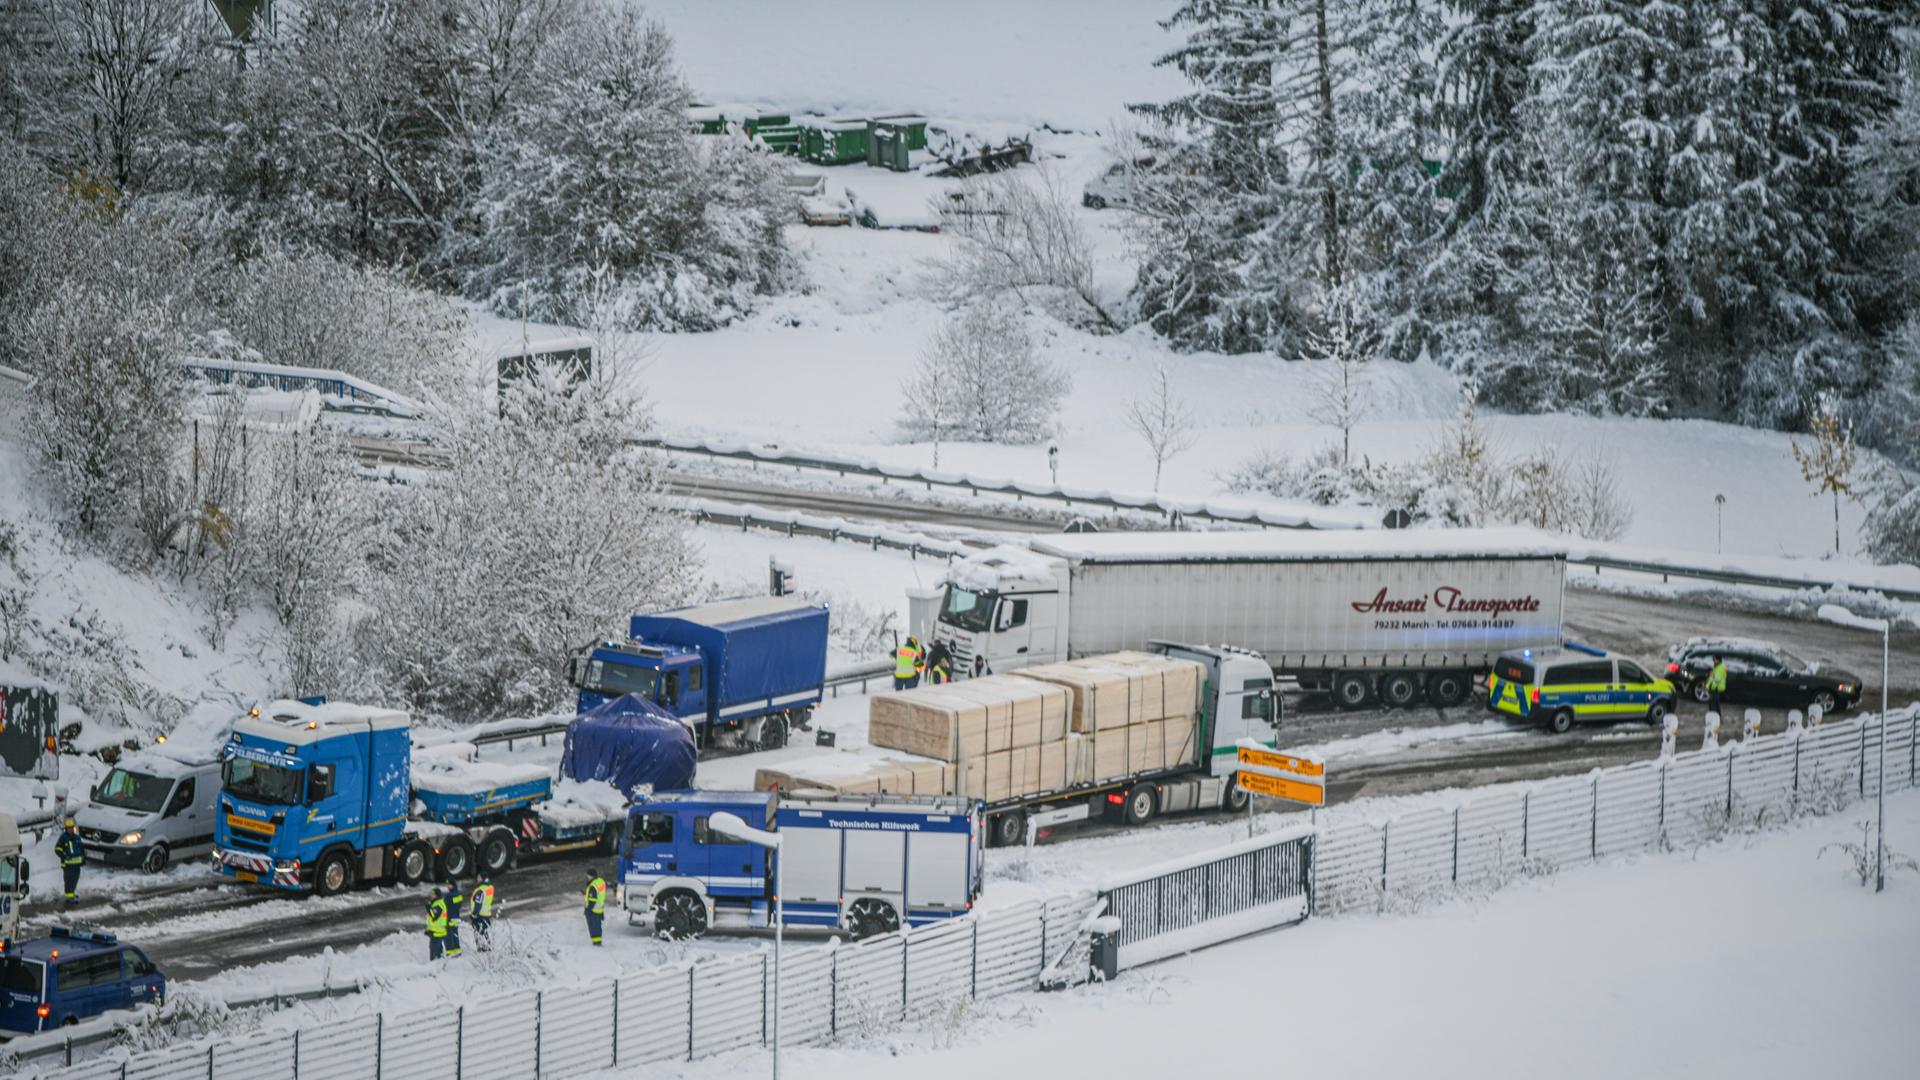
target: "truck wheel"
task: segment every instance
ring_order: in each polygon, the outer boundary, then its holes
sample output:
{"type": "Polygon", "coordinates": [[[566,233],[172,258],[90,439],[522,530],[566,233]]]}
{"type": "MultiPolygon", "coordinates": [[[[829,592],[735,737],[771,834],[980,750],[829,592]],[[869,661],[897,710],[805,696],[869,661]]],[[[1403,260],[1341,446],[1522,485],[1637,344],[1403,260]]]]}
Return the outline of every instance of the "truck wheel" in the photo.
{"type": "Polygon", "coordinates": [[[877,899],[863,898],[854,902],[848,912],[848,930],[852,940],[861,940],[894,932],[900,929],[899,915],[891,906],[877,899]]]}
{"type": "Polygon", "coordinates": [[[478,849],[478,864],[480,870],[490,875],[505,872],[510,866],[514,849],[512,834],[503,828],[496,828],[490,831],[478,849]]]}
{"type": "Polygon", "coordinates": [[[314,891],[317,896],[333,896],[345,891],[353,885],[353,873],[351,863],[345,851],[335,850],[323,856],[315,871],[314,891]]]}
{"type": "Polygon", "coordinates": [[[1156,807],[1155,789],[1149,784],[1138,785],[1128,793],[1124,807],[1124,822],[1131,826],[1143,825],[1153,818],[1156,807]]]}
{"type": "Polygon", "coordinates": [[[1430,702],[1437,707],[1446,708],[1456,706],[1465,701],[1468,695],[1469,682],[1465,673],[1454,671],[1443,671],[1430,676],[1427,686],[1427,695],[1430,702]]]}
{"type": "Polygon", "coordinates": [[[1561,709],[1552,714],[1549,722],[1552,731],[1557,734],[1564,734],[1571,730],[1575,721],[1575,715],[1572,709],[1561,709]]]}
{"type": "Polygon", "coordinates": [[[1245,811],[1251,796],[1249,792],[1239,786],[1236,781],[1236,777],[1231,776],[1227,777],[1227,788],[1224,795],[1222,807],[1224,811],[1231,814],[1245,811]]]}
{"type": "Polygon", "coordinates": [[[437,870],[442,880],[453,881],[472,876],[474,870],[475,854],[471,841],[463,835],[446,838],[440,845],[437,870]]]}
{"type": "Polygon", "coordinates": [[[1010,847],[1019,846],[1024,843],[1026,834],[1026,815],[1024,811],[1016,809],[997,814],[992,821],[991,836],[993,847],[1010,847]]]}
{"type": "Polygon", "coordinates": [[[430,875],[434,866],[434,854],[430,845],[420,839],[412,839],[405,842],[396,858],[395,877],[400,883],[410,886],[418,885],[430,875]]]}
{"type": "Polygon", "coordinates": [[[1388,676],[1381,682],[1381,696],[1385,704],[1390,708],[1406,708],[1414,706],[1420,698],[1420,685],[1412,675],[1403,673],[1396,673],[1388,676]]]}
{"type": "Polygon", "coordinates": [[[1356,672],[1342,672],[1335,675],[1333,683],[1333,695],[1336,703],[1340,708],[1350,710],[1362,708],[1371,703],[1373,698],[1373,685],[1366,673],[1356,672]]]}
{"type": "Polygon", "coordinates": [[[601,857],[613,855],[619,848],[622,835],[622,828],[620,823],[614,822],[606,825],[594,849],[594,854],[601,857]]]}
{"type": "Polygon", "coordinates": [[[768,751],[782,748],[787,744],[788,724],[785,716],[767,716],[762,721],[755,749],[762,751],[768,751]]]}
{"type": "Polygon", "coordinates": [[[157,874],[165,870],[169,862],[169,852],[166,843],[160,842],[154,844],[142,859],[141,866],[142,871],[147,874],[157,874]]]}
{"type": "Polygon", "coordinates": [[[688,940],[700,937],[707,931],[706,907],[691,893],[675,889],[656,901],[654,924],[658,936],[671,940],[688,940]]]}

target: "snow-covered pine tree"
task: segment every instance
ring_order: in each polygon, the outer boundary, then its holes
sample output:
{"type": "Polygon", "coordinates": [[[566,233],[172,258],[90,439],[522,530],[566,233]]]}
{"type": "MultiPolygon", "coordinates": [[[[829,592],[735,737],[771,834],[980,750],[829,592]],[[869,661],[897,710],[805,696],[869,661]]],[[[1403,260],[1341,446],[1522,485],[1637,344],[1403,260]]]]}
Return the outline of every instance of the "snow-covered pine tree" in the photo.
{"type": "Polygon", "coordinates": [[[1347,214],[1350,288],[1374,321],[1386,354],[1411,359],[1431,344],[1435,335],[1419,305],[1417,282],[1444,219],[1440,187],[1430,169],[1446,159],[1440,142],[1438,73],[1432,44],[1442,33],[1439,6],[1428,0],[1355,0],[1353,39],[1356,69],[1371,76],[1354,82],[1340,100],[1340,136],[1349,156],[1365,163],[1353,173],[1347,214]]]}
{"type": "Polygon", "coordinates": [[[1184,0],[1161,25],[1167,30],[1187,32],[1187,40],[1155,62],[1177,68],[1193,86],[1189,92],[1167,102],[1132,106],[1158,125],[1143,143],[1154,159],[1135,174],[1134,190],[1140,266],[1132,300],[1139,317],[1181,347],[1244,351],[1261,348],[1281,332],[1264,304],[1247,304],[1248,272],[1247,245],[1271,225],[1279,211],[1276,191],[1288,171],[1280,142],[1282,105],[1275,67],[1285,34],[1281,0],[1184,0]]]}

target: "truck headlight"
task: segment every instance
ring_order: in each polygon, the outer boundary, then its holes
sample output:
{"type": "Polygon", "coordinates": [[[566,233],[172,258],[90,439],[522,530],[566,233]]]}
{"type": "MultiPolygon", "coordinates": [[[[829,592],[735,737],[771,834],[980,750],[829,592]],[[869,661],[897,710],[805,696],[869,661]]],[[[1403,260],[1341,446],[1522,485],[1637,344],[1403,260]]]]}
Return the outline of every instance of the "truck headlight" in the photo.
{"type": "Polygon", "coordinates": [[[142,838],[144,834],[142,830],[135,830],[125,834],[120,838],[119,843],[123,845],[130,845],[137,844],[142,838]]]}

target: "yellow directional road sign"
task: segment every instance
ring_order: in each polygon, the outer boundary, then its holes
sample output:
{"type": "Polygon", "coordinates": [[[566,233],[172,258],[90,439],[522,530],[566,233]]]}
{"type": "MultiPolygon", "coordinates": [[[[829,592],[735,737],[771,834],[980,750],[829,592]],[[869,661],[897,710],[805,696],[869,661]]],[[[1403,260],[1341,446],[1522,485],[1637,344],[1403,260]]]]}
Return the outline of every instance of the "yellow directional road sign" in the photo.
{"type": "Polygon", "coordinates": [[[1325,802],[1325,790],[1321,786],[1245,770],[1236,773],[1238,785],[1243,789],[1253,793],[1321,807],[1325,802]]]}
{"type": "Polygon", "coordinates": [[[1256,766],[1311,777],[1324,777],[1325,764],[1275,751],[1241,746],[1236,749],[1239,764],[1256,766]]]}

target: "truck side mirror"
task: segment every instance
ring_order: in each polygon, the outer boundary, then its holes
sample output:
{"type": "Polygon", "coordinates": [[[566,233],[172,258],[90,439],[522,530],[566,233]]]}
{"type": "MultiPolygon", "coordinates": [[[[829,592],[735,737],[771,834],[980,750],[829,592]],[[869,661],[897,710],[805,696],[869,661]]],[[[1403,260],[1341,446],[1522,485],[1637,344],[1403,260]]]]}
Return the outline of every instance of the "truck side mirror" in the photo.
{"type": "Polygon", "coordinates": [[[309,767],[307,804],[309,805],[323,801],[334,793],[334,766],[330,765],[316,764],[309,767]]]}

